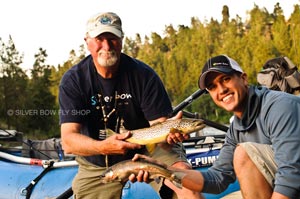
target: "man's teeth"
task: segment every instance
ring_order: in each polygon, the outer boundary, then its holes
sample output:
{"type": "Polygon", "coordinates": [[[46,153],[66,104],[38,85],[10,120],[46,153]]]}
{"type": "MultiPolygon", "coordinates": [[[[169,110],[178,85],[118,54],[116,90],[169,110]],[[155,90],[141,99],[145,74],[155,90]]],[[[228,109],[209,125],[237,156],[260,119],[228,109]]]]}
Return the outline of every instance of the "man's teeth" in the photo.
{"type": "Polygon", "coordinates": [[[229,95],[223,98],[223,102],[228,102],[232,96],[233,95],[229,95]]]}

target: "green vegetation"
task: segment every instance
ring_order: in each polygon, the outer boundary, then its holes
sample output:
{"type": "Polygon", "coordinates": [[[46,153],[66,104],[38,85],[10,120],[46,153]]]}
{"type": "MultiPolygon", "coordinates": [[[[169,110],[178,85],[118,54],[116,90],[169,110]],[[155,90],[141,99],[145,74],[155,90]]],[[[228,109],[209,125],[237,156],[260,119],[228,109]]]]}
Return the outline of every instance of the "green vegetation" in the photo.
{"type": "MultiPolygon", "coordinates": [[[[166,26],[164,36],[154,33],[142,39],[138,33],[135,39],[125,37],[124,42],[124,52],[143,61],[153,67],[160,76],[164,83],[174,106],[178,104],[197,90],[198,77],[204,64],[209,57],[221,54],[226,54],[237,60],[248,75],[251,84],[256,84],[256,76],[265,62],[269,59],[280,56],[287,56],[296,64],[300,64],[300,5],[294,5],[294,12],[286,19],[279,4],[277,2],[272,13],[255,5],[249,13],[249,18],[243,22],[239,16],[230,19],[228,6],[224,6],[222,12],[223,18],[221,22],[213,19],[203,22],[192,16],[190,26],[179,25],[176,30],[172,25],[166,26]]],[[[23,58],[15,47],[13,40],[11,36],[6,44],[0,37],[0,41],[0,128],[7,129],[15,129],[22,132],[29,137],[42,138],[59,136],[58,115],[59,111],[58,102],[58,86],[63,73],[85,56],[84,45],[80,46],[78,53],[71,49],[70,57],[63,65],[53,66],[46,65],[47,54],[45,49],[40,48],[35,56],[35,61],[29,74],[21,69],[20,65],[23,58]]],[[[222,123],[227,123],[231,115],[215,106],[208,95],[203,95],[185,109],[191,112],[198,112],[203,118],[222,123]]]]}

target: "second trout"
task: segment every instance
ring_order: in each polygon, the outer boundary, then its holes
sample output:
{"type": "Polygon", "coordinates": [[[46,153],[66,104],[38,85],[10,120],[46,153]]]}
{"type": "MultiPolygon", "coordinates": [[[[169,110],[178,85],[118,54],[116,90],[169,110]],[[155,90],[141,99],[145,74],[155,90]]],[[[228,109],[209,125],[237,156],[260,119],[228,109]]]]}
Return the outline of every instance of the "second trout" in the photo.
{"type": "Polygon", "coordinates": [[[170,180],[173,184],[180,188],[182,188],[181,178],[185,175],[181,172],[177,172],[169,170],[165,167],[159,164],[140,159],[142,160],[137,160],[139,161],[126,160],[118,163],[110,167],[105,171],[104,171],[100,177],[100,182],[103,183],[107,183],[115,181],[118,181],[122,183],[124,183],[129,180],[128,179],[131,174],[133,174],[137,175],[140,170],[147,171],[149,174],[149,179],[155,180],[157,182],[163,178],[170,180]]]}

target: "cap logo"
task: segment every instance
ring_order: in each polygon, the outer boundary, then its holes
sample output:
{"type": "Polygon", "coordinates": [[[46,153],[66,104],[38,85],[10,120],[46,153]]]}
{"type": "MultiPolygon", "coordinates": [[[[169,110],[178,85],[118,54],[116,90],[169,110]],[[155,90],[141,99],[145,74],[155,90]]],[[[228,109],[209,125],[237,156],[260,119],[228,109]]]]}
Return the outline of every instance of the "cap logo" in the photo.
{"type": "Polygon", "coordinates": [[[224,66],[229,66],[229,64],[224,62],[216,62],[218,63],[213,63],[213,66],[223,65],[224,66]]]}
{"type": "Polygon", "coordinates": [[[86,33],[92,38],[94,38],[101,34],[105,32],[111,33],[115,35],[120,38],[123,38],[122,24],[121,20],[117,14],[110,12],[106,12],[108,13],[99,13],[93,16],[87,21],[86,28],[87,29],[86,33]]]}
{"type": "Polygon", "coordinates": [[[113,24],[112,23],[111,19],[105,16],[103,17],[98,21],[102,24],[105,25],[113,24]]]}

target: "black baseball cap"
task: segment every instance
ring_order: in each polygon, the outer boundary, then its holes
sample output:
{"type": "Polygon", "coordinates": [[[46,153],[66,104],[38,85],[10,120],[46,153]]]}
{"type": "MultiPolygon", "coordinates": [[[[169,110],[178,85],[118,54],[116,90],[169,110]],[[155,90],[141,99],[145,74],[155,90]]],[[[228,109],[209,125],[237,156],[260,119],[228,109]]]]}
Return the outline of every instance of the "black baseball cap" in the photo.
{"type": "Polygon", "coordinates": [[[227,74],[232,74],[235,72],[243,73],[243,71],[237,62],[231,58],[226,55],[219,55],[209,59],[205,64],[202,70],[202,72],[199,78],[198,84],[199,84],[200,89],[204,89],[208,86],[204,84],[206,83],[206,78],[207,74],[211,72],[215,72],[227,74]]]}

